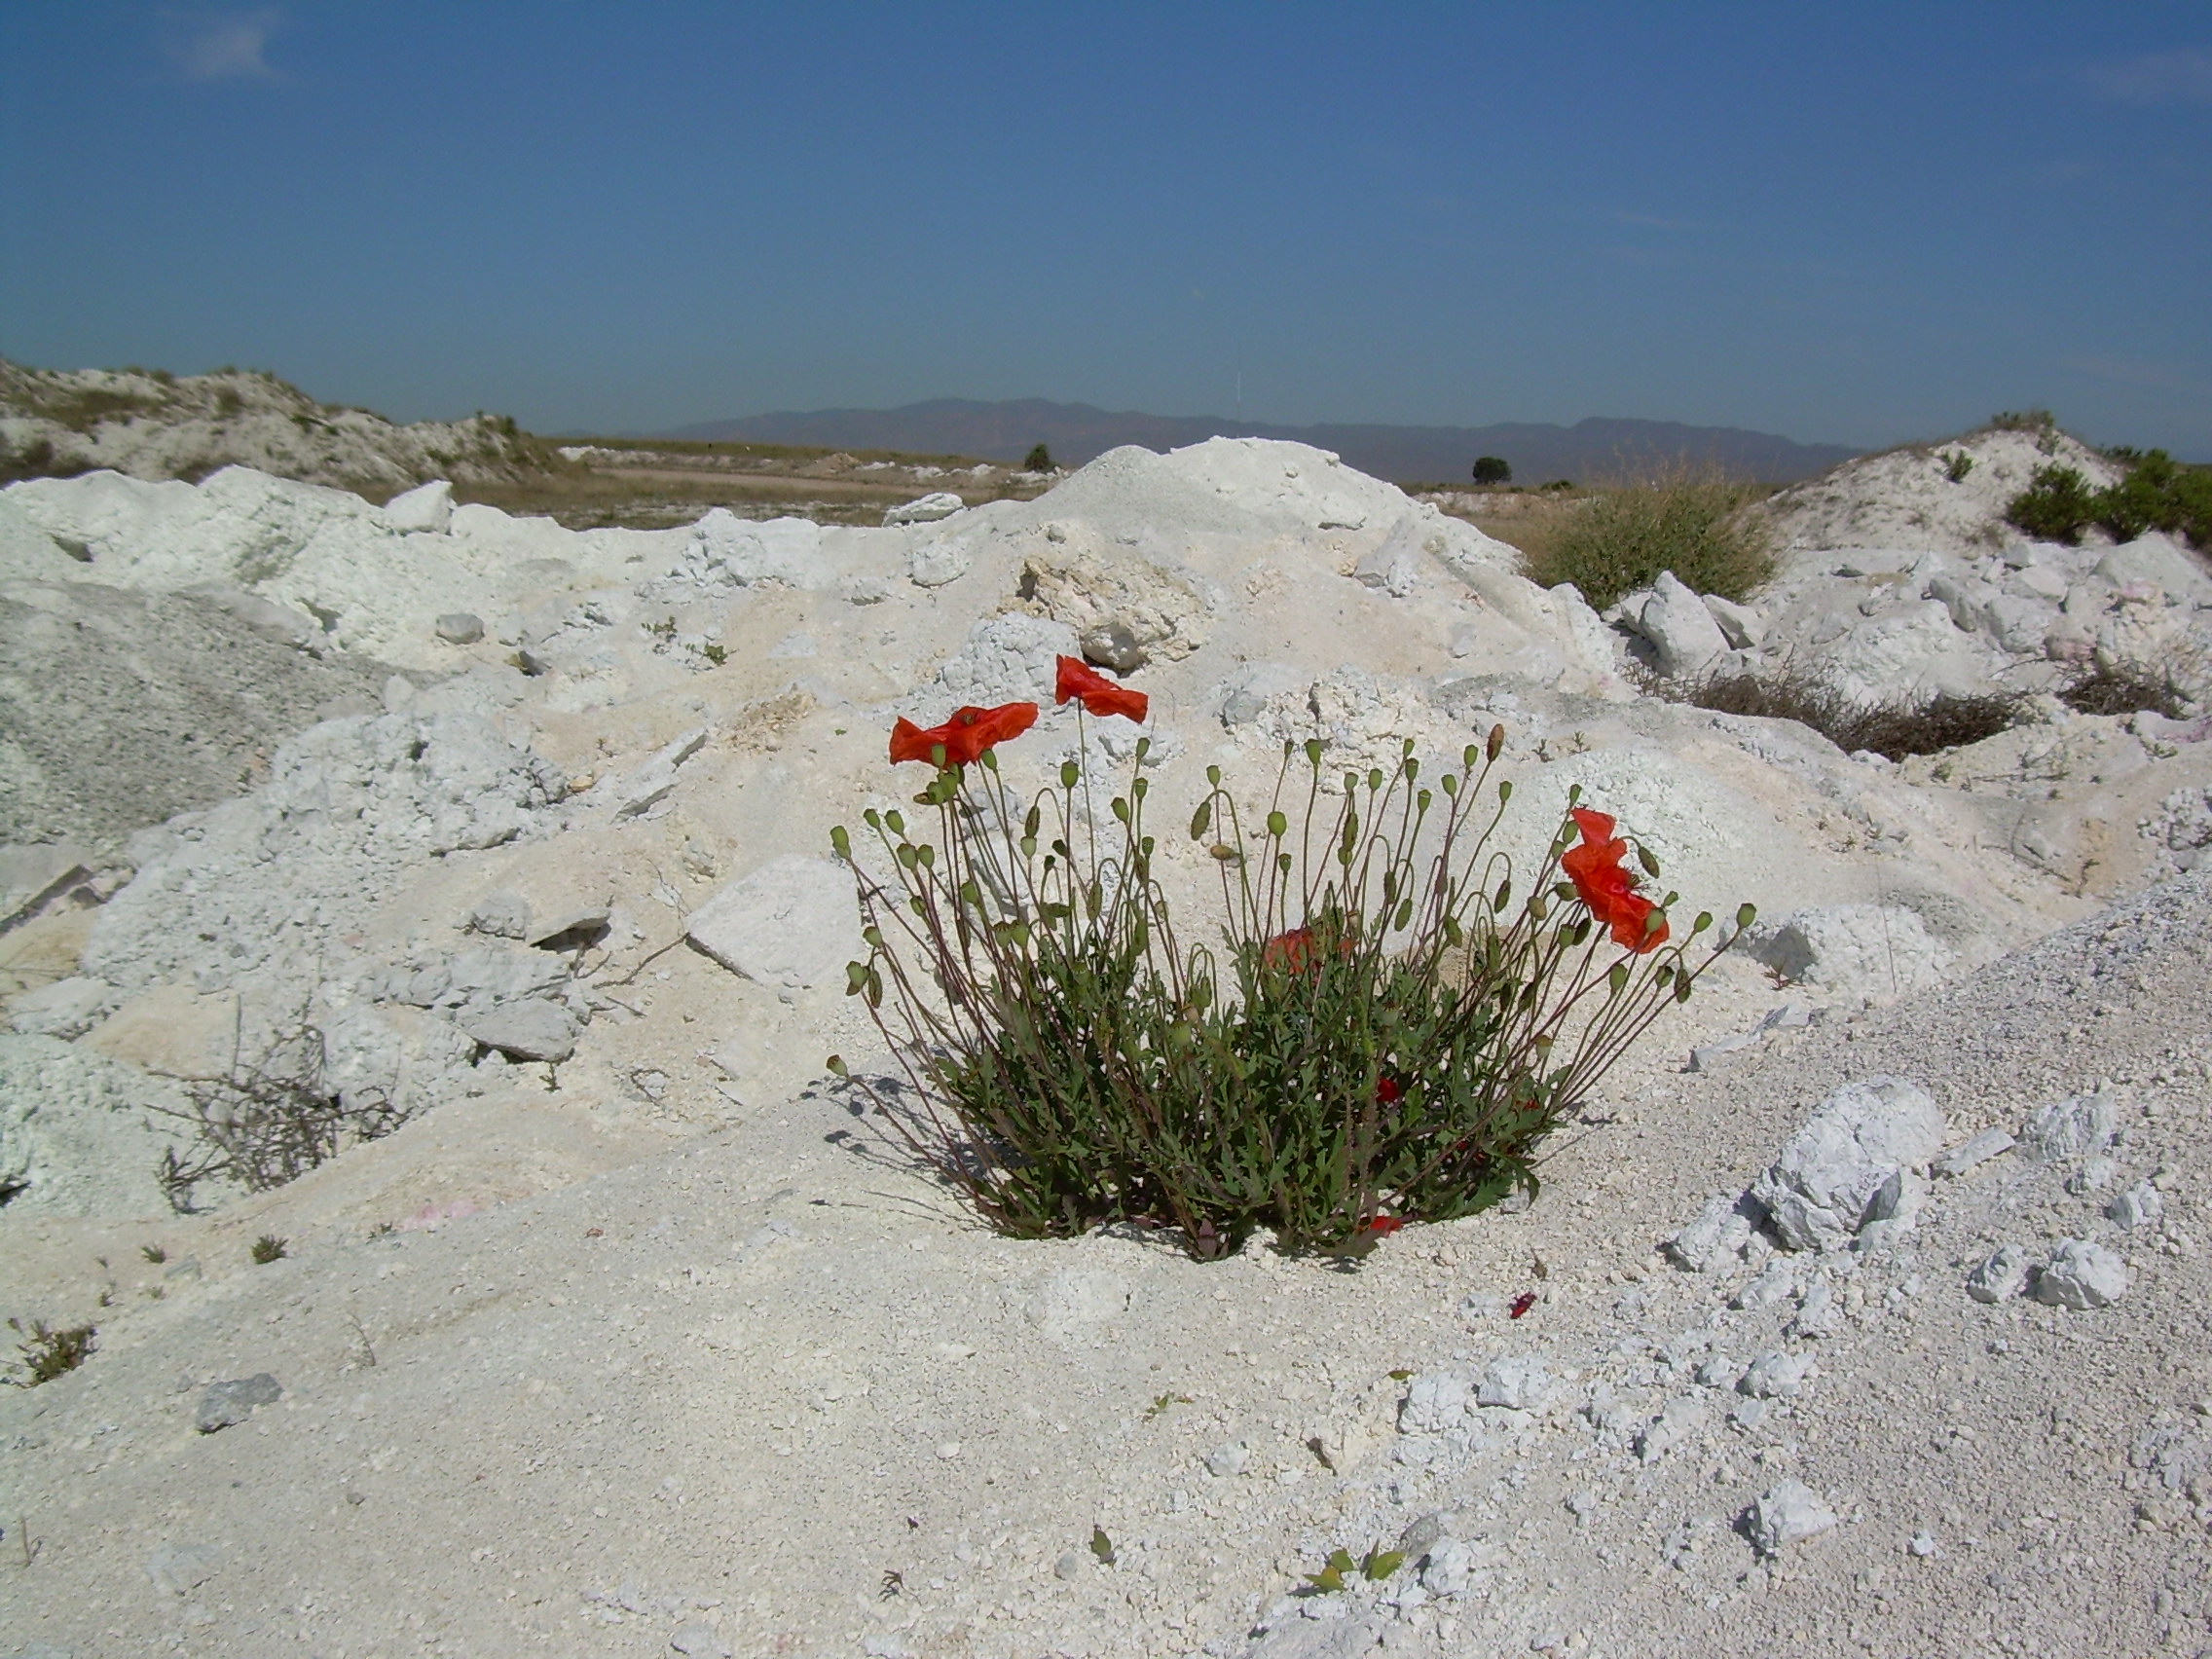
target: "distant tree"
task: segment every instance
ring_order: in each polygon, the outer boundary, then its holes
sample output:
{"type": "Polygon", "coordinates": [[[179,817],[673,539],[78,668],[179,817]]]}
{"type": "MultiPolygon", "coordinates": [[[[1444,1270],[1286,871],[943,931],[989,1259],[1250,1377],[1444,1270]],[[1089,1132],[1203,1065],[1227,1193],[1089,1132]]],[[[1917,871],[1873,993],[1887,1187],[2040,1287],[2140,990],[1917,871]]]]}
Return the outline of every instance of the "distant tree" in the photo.
{"type": "Polygon", "coordinates": [[[1511,468],[1508,461],[1493,456],[1485,456],[1477,459],[1473,463],[1472,472],[1473,481],[1479,485],[1498,485],[1510,482],[1511,468]]]}
{"type": "Polygon", "coordinates": [[[1047,444],[1039,443],[1029,452],[1022,464],[1022,469],[1029,472],[1041,473],[1052,470],[1053,464],[1047,444]]]}

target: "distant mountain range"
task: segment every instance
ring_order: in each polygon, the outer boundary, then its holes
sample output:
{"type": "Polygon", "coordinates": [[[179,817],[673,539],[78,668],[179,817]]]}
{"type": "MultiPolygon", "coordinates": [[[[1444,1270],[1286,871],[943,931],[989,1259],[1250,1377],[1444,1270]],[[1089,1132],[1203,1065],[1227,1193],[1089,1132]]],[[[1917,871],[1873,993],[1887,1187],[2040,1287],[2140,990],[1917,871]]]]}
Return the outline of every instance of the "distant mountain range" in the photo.
{"type": "Polygon", "coordinates": [[[1032,399],[993,402],[941,398],[888,410],[780,412],[688,426],[658,436],[705,441],[738,441],[969,456],[1016,462],[1042,442],[1060,465],[1078,465],[1114,447],[1132,443],[1162,452],[1223,434],[1287,439],[1337,452],[1350,466],[1397,483],[1467,481],[1475,458],[1492,455],[1509,461],[1516,482],[1601,481],[1676,458],[1760,481],[1783,482],[1812,476],[1859,452],[1839,445],[1807,444],[1750,430],[1637,420],[1585,419],[1572,426],[1516,422],[1474,427],[1358,424],[1279,425],[1206,416],[1161,416],[1032,399]]]}

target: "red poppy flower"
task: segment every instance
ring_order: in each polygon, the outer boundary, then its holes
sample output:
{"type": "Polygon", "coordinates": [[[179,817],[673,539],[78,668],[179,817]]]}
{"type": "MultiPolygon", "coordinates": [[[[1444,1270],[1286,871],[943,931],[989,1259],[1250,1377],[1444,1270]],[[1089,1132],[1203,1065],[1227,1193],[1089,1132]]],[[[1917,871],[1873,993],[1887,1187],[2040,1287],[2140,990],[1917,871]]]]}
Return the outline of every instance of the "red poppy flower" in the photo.
{"type": "Polygon", "coordinates": [[[1314,960],[1314,939],[1310,928],[1298,928],[1271,939],[1263,945],[1262,962],[1264,967],[1280,968],[1292,974],[1304,972],[1314,960]]]}
{"type": "Polygon", "coordinates": [[[1357,1231],[1357,1236],[1368,1238],[1379,1238],[1402,1229],[1405,1224],[1404,1219],[1384,1214],[1380,1214],[1365,1222],[1357,1231]]]}
{"type": "Polygon", "coordinates": [[[890,743],[890,759],[895,763],[911,760],[935,764],[934,749],[942,745],[946,764],[957,768],[976,761],[986,751],[1024,732],[1034,724],[1040,713],[1037,704],[1018,701],[990,709],[970,706],[957,710],[943,724],[922,729],[903,717],[896,722],[890,743]]]}
{"type": "Polygon", "coordinates": [[[1562,857],[1562,866],[1595,917],[1609,928],[1616,943],[1639,954],[1654,949],[1670,936],[1664,919],[1653,928],[1648,920],[1659,906],[1636,890],[1635,877],[1621,865],[1629,844],[1613,835],[1615,820],[1608,815],[1586,808],[1573,808],[1570,813],[1584,839],[1562,857]]]}
{"type": "Polygon", "coordinates": [[[1139,724],[1147,719],[1149,700],[1145,693],[1131,690],[1101,675],[1080,659],[1063,655],[1056,658],[1055,704],[1062,705],[1079,698],[1086,710],[1094,716],[1121,715],[1139,724]]]}
{"type": "Polygon", "coordinates": [[[1388,1105],[1397,1103],[1403,1096],[1402,1087],[1393,1079],[1385,1075],[1379,1079],[1376,1093],[1377,1104],[1388,1105]]]}

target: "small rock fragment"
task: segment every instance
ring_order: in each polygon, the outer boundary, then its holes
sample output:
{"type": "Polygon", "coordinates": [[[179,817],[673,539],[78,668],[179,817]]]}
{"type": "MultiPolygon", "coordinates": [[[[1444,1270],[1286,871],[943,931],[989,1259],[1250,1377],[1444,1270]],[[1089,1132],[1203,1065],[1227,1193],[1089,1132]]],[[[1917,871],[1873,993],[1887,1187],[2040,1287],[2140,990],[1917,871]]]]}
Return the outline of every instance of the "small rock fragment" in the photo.
{"type": "Polygon", "coordinates": [[[1738,1385],[1742,1392],[1758,1399],[1792,1398],[1798,1393],[1813,1368],[1813,1357],[1808,1354],[1792,1354],[1777,1350],[1762,1356],[1751,1364],[1738,1385]]]}
{"type": "Polygon", "coordinates": [[[260,1373],[245,1379],[220,1382],[210,1385],[203,1396],[196,1417],[196,1425],[201,1433],[207,1434],[245,1421],[258,1406],[275,1402],[281,1397],[282,1388],[271,1373],[260,1373]]]}
{"type": "Polygon", "coordinates": [[[1937,1549],[1936,1539],[1928,1531],[1924,1530],[1915,1532],[1908,1542],[1907,1548],[1914,1557],[1925,1558],[1935,1555],[1937,1549]]]}
{"type": "Polygon", "coordinates": [[[1203,1461],[1210,1473],[1219,1478],[1225,1478],[1240,1474],[1249,1466],[1250,1449],[1244,1441],[1226,1443],[1205,1454],[1203,1461]]]}
{"type": "Polygon", "coordinates": [[[1840,1316],[1841,1309],[1828,1283],[1823,1280],[1815,1283],[1805,1294],[1800,1303],[1798,1312],[1786,1329],[1786,1335],[1802,1338],[1816,1338],[1827,1335],[1833,1331],[1840,1316]]]}
{"type": "Polygon", "coordinates": [[[734,1650],[723,1641],[713,1628],[704,1624],[693,1623],[679,1628],[671,1637],[669,1645],[673,1651],[689,1659],[731,1659],[734,1650]]]}
{"type": "Polygon", "coordinates": [[[1986,1128],[1936,1160],[1933,1166],[1936,1174],[1955,1179],[2017,1145],[2013,1136],[1999,1128],[1986,1128]]]}
{"type": "Polygon", "coordinates": [[[1971,1272],[1966,1282],[1967,1292],[1972,1299],[1986,1304],[1995,1304],[2021,1294],[2025,1289],[2030,1270],[2030,1263],[2026,1252],[2008,1243],[2000,1247],[1971,1272]]]}
{"type": "Polygon", "coordinates": [[[2157,1225],[2164,1215],[2163,1198],[2151,1182],[2145,1181],[2113,1198],[2106,1207],[2107,1217],[2124,1229],[2133,1230],[2157,1225]]]}
{"type": "Polygon", "coordinates": [[[2064,1162],[2101,1155],[2114,1142],[2115,1104],[2108,1092],[2073,1095],[2046,1105],[2032,1114],[2023,1127],[2020,1138],[2026,1155],[2043,1162],[2064,1162]]]}
{"type": "Polygon", "coordinates": [[[1450,1373],[1433,1373],[1415,1377],[1409,1384],[1405,1400],[1401,1403],[1398,1420],[1401,1433],[1439,1433],[1463,1423],[1470,1391],[1466,1379],[1450,1373]]]}
{"type": "Polygon", "coordinates": [[[463,646],[481,642],[485,634],[485,625],[480,617],[470,612],[452,612],[439,615],[435,623],[435,632],[440,641],[456,646],[463,646]]]}
{"type": "Polygon", "coordinates": [[[1492,1362],[1477,1392],[1478,1405],[1527,1411],[1539,1409],[1550,1393],[1549,1370],[1541,1358],[1533,1355],[1505,1357],[1492,1362]]]}
{"type": "Polygon", "coordinates": [[[1090,627],[1079,636],[1080,652],[1088,662],[1110,670],[1119,675],[1126,675],[1144,666],[1148,658],[1134,631],[1121,621],[1108,621],[1090,627]]]}
{"type": "Polygon", "coordinates": [[[2049,1264],[2036,1276],[2035,1299],[2046,1305],[2084,1310],[2109,1306],[2125,1294],[2129,1281],[2125,1264],[2117,1254],[2094,1242],[2071,1238],[2060,1241],[2049,1264]]]}
{"type": "Polygon", "coordinates": [[[888,526],[930,523],[948,518],[964,509],[965,503],[959,495],[949,492],[936,492],[885,510],[883,522],[888,526]]]}
{"type": "Polygon", "coordinates": [[[148,1563],[148,1574],[155,1586],[166,1594],[182,1597],[205,1582],[214,1574],[220,1564],[220,1552],[210,1543],[164,1544],[153,1552],[148,1563]]]}
{"type": "Polygon", "coordinates": [[[1795,1479],[1786,1479],[1756,1500],[1748,1517],[1748,1532],[1755,1547],[1764,1555],[1776,1556],[1787,1546],[1836,1527],[1839,1518],[1813,1491],[1795,1479]]]}

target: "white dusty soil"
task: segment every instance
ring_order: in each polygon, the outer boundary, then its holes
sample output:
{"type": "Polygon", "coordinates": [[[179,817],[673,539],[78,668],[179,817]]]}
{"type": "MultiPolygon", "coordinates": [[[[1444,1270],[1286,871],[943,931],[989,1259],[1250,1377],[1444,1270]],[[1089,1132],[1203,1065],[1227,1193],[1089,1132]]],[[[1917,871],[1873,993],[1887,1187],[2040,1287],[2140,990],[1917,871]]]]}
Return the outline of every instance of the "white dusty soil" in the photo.
{"type": "MultiPolygon", "coordinates": [[[[100,1332],[81,1369],[0,1396],[0,1653],[1129,1654],[2193,1653],[2211,1646],[2212,1366],[2205,1262],[2212,877],[2212,788],[2203,721],[2066,712],[1940,762],[1849,757],[1799,726],[1714,716],[1635,694],[1624,642],[1578,603],[1512,576],[1510,552],[1298,446],[1218,441],[1165,459],[1116,451],[1044,497],[880,532],[742,525],[581,534],[428,499],[388,512],[238,471],[194,489],[92,476],[0,494],[7,596],[51,615],[91,588],[166,595],[214,583],[263,636],[394,665],[377,714],[325,722],[279,748],[248,794],[146,831],[112,795],[90,802],[86,848],[11,853],[8,1074],[144,1079],[143,1111],[304,1012],[325,1035],[334,1082],[415,1115],[291,1184],[188,1216],[148,1213],[143,1171],[104,1180],[29,1093],[0,1099],[0,1150],[25,1184],[0,1214],[5,1312],[100,1332]],[[1433,756],[1505,722],[1525,842],[1578,783],[1663,856],[1688,908],[1755,900],[1775,924],[1627,1059],[1549,1156],[1531,1207],[1396,1234],[1356,1264],[1246,1254],[1200,1267],[1156,1236],[1016,1243],[979,1231],[821,1075],[826,1052],[882,1065],[881,1042],[841,993],[844,917],[744,939],[749,977],[683,942],[707,900],[910,791],[881,758],[891,717],[1029,693],[1053,651],[1107,619],[1145,642],[1167,826],[1208,761],[1256,785],[1287,737],[1321,736],[1337,764],[1382,762],[1408,734],[1433,756]],[[1821,1255],[1752,1238],[1697,1273],[1657,1249],[1714,1196],[1744,1193],[1833,1088],[1886,1075],[1931,1091],[1949,1146],[2101,1088],[2118,1140],[2049,1163],[2013,1150],[1931,1185],[1917,1219],[1821,1255]],[[2042,1267],[2071,1237],[2125,1262],[2125,1293],[2085,1310],[1968,1297],[1966,1275],[2005,1243],[2042,1267]],[[1408,1540],[1406,1564],[1341,1593],[1298,1595],[1329,1556],[1408,1540]],[[1794,1483],[1817,1531],[1762,1549],[1746,1515],[1794,1483]],[[207,1388],[267,1373],[281,1396],[202,1433],[207,1388]],[[448,641],[439,619],[465,609],[485,637],[448,641]]],[[[2212,583],[2172,545],[2023,551],[1999,532],[1952,603],[1908,554],[1875,592],[1809,551],[1768,618],[1877,662],[1898,608],[1964,614],[1939,650],[1990,677],[2059,657],[1996,636],[2034,622],[2064,642],[2200,641],[2212,583]]],[[[1040,776],[1075,739],[1064,718],[1006,753],[1017,777],[1040,776]]],[[[1169,887],[1195,898],[1209,863],[1174,835],[1169,887]]],[[[129,1110],[93,1140],[129,1147],[129,1110]]]]}

